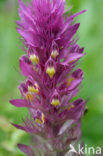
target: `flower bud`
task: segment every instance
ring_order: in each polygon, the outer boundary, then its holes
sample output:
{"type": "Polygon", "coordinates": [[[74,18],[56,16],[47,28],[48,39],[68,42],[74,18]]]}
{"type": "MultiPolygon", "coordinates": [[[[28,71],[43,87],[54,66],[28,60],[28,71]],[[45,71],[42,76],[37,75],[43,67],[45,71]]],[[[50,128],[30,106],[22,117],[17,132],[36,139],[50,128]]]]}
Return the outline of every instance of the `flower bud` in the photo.
{"type": "Polygon", "coordinates": [[[57,50],[53,50],[51,54],[51,56],[54,60],[59,54],[57,50]]]}
{"type": "Polygon", "coordinates": [[[51,105],[55,106],[59,106],[61,101],[61,98],[57,91],[55,90],[52,96],[51,101],[51,105]]]}
{"type": "Polygon", "coordinates": [[[31,62],[34,64],[38,64],[39,62],[39,57],[35,54],[31,54],[30,57],[31,62]]]}
{"type": "Polygon", "coordinates": [[[34,118],[36,123],[40,124],[44,124],[45,120],[44,113],[42,113],[42,112],[38,110],[35,117],[34,118]]]}
{"type": "Polygon", "coordinates": [[[25,83],[21,83],[19,87],[20,90],[22,95],[27,99],[25,100],[28,100],[33,101],[34,97],[34,95],[39,93],[39,86],[38,85],[35,81],[34,82],[30,76],[25,83]]]}
{"type": "Polygon", "coordinates": [[[28,86],[28,91],[32,93],[39,93],[39,88],[37,83],[36,82],[34,86],[28,86]]]}
{"type": "Polygon", "coordinates": [[[83,78],[83,73],[81,69],[76,69],[78,70],[75,70],[72,74],[67,80],[67,87],[69,87],[69,89],[72,89],[76,87],[82,82],[83,78]]]}
{"type": "Polygon", "coordinates": [[[28,100],[32,101],[33,99],[33,94],[29,92],[28,91],[25,95],[26,100],[28,100]]]}
{"type": "Polygon", "coordinates": [[[19,87],[20,90],[22,94],[26,99],[27,100],[28,100],[32,101],[33,99],[33,94],[30,92],[29,92],[27,87],[25,83],[22,83],[19,87]]]}
{"type": "Polygon", "coordinates": [[[56,71],[55,63],[51,58],[47,61],[46,66],[46,72],[49,76],[51,79],[52,79],[56,71]]]}
{"type": "Polygon", "coordinates": [[[59,54],[59,50],[58,45],[54,42],[53,41],[51,48],[51,58],[56,59],[56,58],[59,54]]]}

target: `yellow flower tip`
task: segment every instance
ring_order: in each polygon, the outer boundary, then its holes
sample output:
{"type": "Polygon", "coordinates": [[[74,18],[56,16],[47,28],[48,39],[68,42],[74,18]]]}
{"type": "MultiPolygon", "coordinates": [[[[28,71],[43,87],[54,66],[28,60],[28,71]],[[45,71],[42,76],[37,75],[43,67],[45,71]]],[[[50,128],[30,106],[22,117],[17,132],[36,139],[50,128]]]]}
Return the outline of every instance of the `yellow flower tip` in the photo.
{"type": "Polygon", "coordinates": [[[39,91],[38,87],[36,85],[36,88],[32,87],[34,86],[28,86],[28,91],[32,93],[38,93],[39,91]]]}
{"type": "Polygon", "coordinates": [[[44,123],[45,122],[45,118],[43,112],[42,114],[42,122],[44,123]]]}
{"type": "Polygon", "coordinates": [[[53,50],[55,51],[52,51],[51,56],[54,60],[59,54],[57,50],[53,50]]]}
{"type": "Polygon", "coordinates": [[[53,106],[58,106],[60,103],[59,99],[53,99],[51,103],[53,106]]]}
{"type": "Polygon", "coordinates": [[[39,63],[39,57],[37,55],[33,54],[34,55],[30,55],[30,59],[32,63],[37,64],[39,63]]]}
{"type": "Polygon", "coordinates": [[[33,96],[32,93],[28,92],[25,96],[26,100],[28,100],[32,101],[33,100],[33,96]]]}
{"type": "Polygon", "coordinates": [[[41,119],[37,118],[35,120],[36,123],[41,124],[43,123],[44,125],[45,119],[43,112],[42,115],[41,119]]]}
{"type": "Polygon", "coordinates": [[[53,77],[55,73],[55,68],[53,67],[48,67],[46,71],[46,72],[49,76],[50,78],[54,78],[53,77]]]}
{"type": "Polygon", "coordinates": [[[68,107],[68,110],[72,110],[70,109],[74,108],[74,105],[72,105],[68,107]]]}
{"type": "Polygon", "coordinates": [[[39,88],[38,84],[36,82],[35,84],[36,88],[39,88]]]}
{"type": "Polygon", "coordinates": [[[74,79],[75,78],[71,77],[67,80],[67,85],[68,87],[72,84],[71,83],[74,79]]]}
{"type": "Polygon", "coordinates": [[[35,121],[36,123],[41,124],[43,122],[41,120],[37,118],[36,120],[35,118],[35,121]]]}

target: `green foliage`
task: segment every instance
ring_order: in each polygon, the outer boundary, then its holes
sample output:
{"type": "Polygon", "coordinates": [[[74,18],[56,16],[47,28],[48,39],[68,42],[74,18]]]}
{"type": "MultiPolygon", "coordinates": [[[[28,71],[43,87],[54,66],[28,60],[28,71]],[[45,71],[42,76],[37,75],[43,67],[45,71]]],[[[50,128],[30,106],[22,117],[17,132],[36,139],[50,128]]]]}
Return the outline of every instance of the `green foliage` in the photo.
{"type": "MultiPolygon", "coordinates": [[[[68,5],[72,4],[74,13],[83,9],[87,9],[87,12],[84,14],[79,16],[77,19],[81,24],[80,28],[78,33],[80,37],[80,41],[78,41],[80,45],[85,47],[85,52],[86,54],[80,63],[80,65],[84,71],[85,75],[81,90],[78,96],[81,97],[83,96],[85,100],[88,99],[88,112],[83,119],[82,123],[83,135],[83,139],[86,144],[92,146],[102,146],[103,144],[103,85],[103,74],[102,70],[103,54],[103,34],[102,36],[103,28],[103,22],[102,18],[103,12],[102,5],[103,7],[103,1],[101,0],[71,0],[68,5]]],[[[20,75],[19,66],[19,58],[23,53],[21,49],[21,44],[19,40],[19,36],[16,31],[15,20],[18,18],[17,13],[17,5],[12,4],[12,9],[8,8],[8,3],[14,1],[6,0],[0,0],[0,74],[0,116],[0,156],[23,156],[23,154],[18,150],[16,145],[20,142],[29,144],[29,139],[28,135],[10,125],[10,122],[20,123],[22,117],[28,115],[26,109],[21,108],[21,110],[12,106],[9,102],[10,99],[20,97],[20,94],[17,88],[20,82],[24,78],[20,75]]]]}

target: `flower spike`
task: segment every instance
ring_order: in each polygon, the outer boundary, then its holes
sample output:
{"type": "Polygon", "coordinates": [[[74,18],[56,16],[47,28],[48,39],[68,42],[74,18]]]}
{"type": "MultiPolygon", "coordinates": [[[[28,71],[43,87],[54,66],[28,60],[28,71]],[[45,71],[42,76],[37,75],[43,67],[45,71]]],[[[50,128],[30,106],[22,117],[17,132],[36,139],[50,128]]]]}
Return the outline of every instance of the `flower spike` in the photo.
{"type": "Polygon", "coordinates": [[[81,138],[81,119],[85,111],[85,103],[82,98],[80,98],[74,101],[72,98],[76,96],[79,90],[79,86],[83,79],[83,71],[80,69],[76,69],[77,62],[84,56],[84,48],[79,46],[76,42],[75,35],[78,30],[80,23],[75,23],[74,20],[75,17],[85,12],[85,10],[82,11],[73,15],[70,12],[69,14],[65,12],[65,7],[66,3],[65,0],[32,0],[31,4],[26,3],[26,5],[20,0],[19,1],[19,7],[18,12],[21,20],[16,22],[18,26],[17,31],[22,37],[26,53],[25,55],[21,56],[19,62],[22,76],[24,74],[25,80],[18,87],[22,95],[22,99],[14,99],[9,102],[16,107],[27,107],[30,116],[23,120],[24,124],[22,125],[12,124],[17,128],[27,132],[31,135],[31,145],[29,146],[21,144],[18,144],[18,148],[28,156],[66,156],[68,152],[69,145],[73,143],[75,146],[81,138]]]}

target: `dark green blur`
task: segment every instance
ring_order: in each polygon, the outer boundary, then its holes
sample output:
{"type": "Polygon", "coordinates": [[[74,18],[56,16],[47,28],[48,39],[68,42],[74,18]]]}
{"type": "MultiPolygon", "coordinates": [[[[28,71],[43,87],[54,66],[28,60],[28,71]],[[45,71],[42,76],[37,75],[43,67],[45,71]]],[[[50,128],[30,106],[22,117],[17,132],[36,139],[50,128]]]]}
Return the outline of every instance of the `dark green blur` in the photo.
{"type": "MultiPolygon", "coordinates": [[[[82,97],[86,100],[88,100],[87,107],[88,105],[88,113],[84,117],[82,121],[82,129],[83,135],[82,140],[89,146],[94,146],[94,147],[98,146],[103,147],[103,0],[71,0],[68,4],[69,7],[71,3],[73,7],[73,12],[77,12],[84,9],[87,9],[87,12],[77,17],[76,20],[81,23],[80,28],[77,35],[79,35],[80,39],[78,42],[80,45],[85,47],[85,52],[86,54],[80,63],[80,67],[84,70],[84,80],[81,86],[81,89],[78,97],[82,97]]],[[[20,37],[16,31],[16,26],[15,21],[19,18],[17,14],[17,9],[18,7],[17,0],[0,0],[0,156],[24,156],[17,148],[17,143],[22,143],[29,144],[29,137],[26,133],[16,129],[10,124],[11,122],[20,123],[22,122],[22,118],[27,115],[27,109],[13,107],[9,102],[10,99],[15,98],[21,97],[21,96],[17,88],[19,84],[24,78],[20,75],[19,64],[19,57],[24,53],[21,49],[22,45],[19,39],[20,37]]]]}

